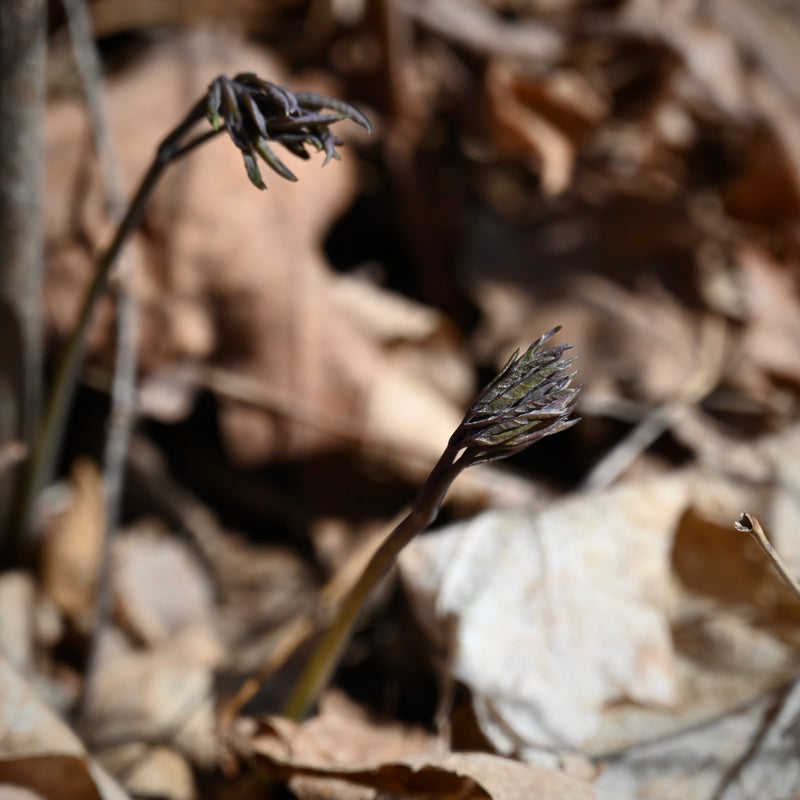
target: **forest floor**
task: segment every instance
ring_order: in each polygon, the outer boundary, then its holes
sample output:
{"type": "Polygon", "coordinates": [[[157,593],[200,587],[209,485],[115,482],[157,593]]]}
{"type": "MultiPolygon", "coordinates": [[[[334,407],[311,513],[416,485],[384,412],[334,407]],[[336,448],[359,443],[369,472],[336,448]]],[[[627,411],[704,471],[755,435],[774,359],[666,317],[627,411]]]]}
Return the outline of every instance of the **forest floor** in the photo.
{"type": "MultiPolygon", "coordinates": [[[[356,800],[738,799],[799,797],[800,601],[749,535],[733,526],[744,510],[758,518],[791,573],[800,575],[800,27],[776,5],[757,2],[420,0],[137,4],[108,0],[91,5],[103,66],[107,137],[127,197],[163,138],[218,75],[251,72],[290,89],[319,91],[351,102],[373,122],[372,136],[348,120],[337,123],[342,161],[285,157],[296,184],[263,168],[266,192],[249,184],[237,148],[222,135],[167,169],[95,315],[57,480],[38,500],[36,566],[0,573],[0,789],[15,797],[356,800]],[[556,326],[577,357],[580,423],[506,461],[468,469],[457,479],[433,528],[412,542],[368,603],[326,693],[309,717],[298,723],[280,713],[323,627],[370,554],[410,503],[476,394],[513,353],[556,326]],[[126,456],[120,526],[108,540],[104,520],[104,466],[123,292],[135,308],[136,423],[126,456]],[[111,603],[96,600],[107,580],[111,603]]],[[[45,326],[51,362],[71,329],[98,253],[114,230],[107,211],[110,178],[95,155],[84,89],[63,20],[52,19],[48,55],[45,326]]]]}

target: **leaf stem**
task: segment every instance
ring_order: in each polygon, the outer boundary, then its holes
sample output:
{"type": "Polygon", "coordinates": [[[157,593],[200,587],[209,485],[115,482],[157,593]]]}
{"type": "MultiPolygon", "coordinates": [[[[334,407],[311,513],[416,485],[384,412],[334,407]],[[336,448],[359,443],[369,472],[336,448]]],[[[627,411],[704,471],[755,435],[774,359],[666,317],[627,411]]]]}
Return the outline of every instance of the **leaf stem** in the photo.
{"type": "Polygon", "coordinates": [[[72,402],[83,356],[86,335],[95,306],[107,285],[110,273],[126,240],[140,222],[145,206],[166,167],[216,135],[218,131],[203,132],[185,144],[183,140],[189,131],[205,114],[205,105],[203,101],[196,103],[184,119],[161,143],[110,243],[98,259],[94,275],[87,289],[76,321],[64,346],[56,370],[17,501],[16,521],[17,539],[21,552],[17,554],[24,559],[29,545],[27,533],[36,496],[52,475],[58,455],[72,402]]]}
{"type": "Polygon", "coordinates": [[[424,530],[436,519],[439,509],[450,486],[465,465],[456,459],[457,450],[449,444],[418,493],[410,512],[379,545],[361,574],[337,610],[334,618],[317,645],[300,679],[295,686],[283,709],[284,716],[298,720],[305,716],[327,684],[343,650],[347,643],[359,614],[368,596],[389,571],[401,550],[418,534],[424,530]]]}

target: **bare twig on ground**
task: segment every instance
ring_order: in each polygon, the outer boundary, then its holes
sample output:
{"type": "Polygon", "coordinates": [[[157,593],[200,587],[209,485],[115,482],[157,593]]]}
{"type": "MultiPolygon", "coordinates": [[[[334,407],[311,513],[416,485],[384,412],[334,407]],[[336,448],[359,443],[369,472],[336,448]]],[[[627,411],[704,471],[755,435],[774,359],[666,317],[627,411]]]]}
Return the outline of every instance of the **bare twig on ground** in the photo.
{"type": "Polygon", "coordinates": [[[735,781],[751,758],[756,754],[770,731],[773,724],[779,713],[789,691],[789,689],[774,699],[766,711],[759,727],[746,750],[724,773],[715,791],[711,796],[711,800],[721,800],[730,785],[735,781]]]}
{"type": "Polygon", "coordinates": [[[791,680],[757,693],[755,695],[713,714],[657,735],[639,740],[614,750],[596,752],[588,754],[596,764],[602,764],[622,760],[637,752],[660,746],[693,733],[711,728],[727,718],[750,712],[760,706],[764,706],[764,714],[777,702],[786,697],[796,681],[791,680]]]}
{"type": "MultiPolygon", "coordinates": [[[[87,693],[91,690],[98,667],[100,641],[107,626],[112,607],[111,584],[111,549],[114,533],[118,524],[126,458],[135,417],[135,378],[137,370],[137,307],[135,299],[126,289],[123,278],[116,287],[117,337],[114,380],[112,386],[110,423],[104,458],[104,527],[100,571],[97,579],[94,626],[87,657],[87,667],[79,710],[79,717],[85,717],[87,693]]],[[[111,221],[118,224],[125,210],[118,160],[108,125],[103,92],[101,64],[91,30],[91,23],[84,0],[63,0],[76,60],[83,83],[95,146],[100,162],[106,209],[111,221]]]]}
{"type": "Polygon", "coordinates": [[[107,628],[113,605],[112,580],[112,543],[119,521],[126,461],[136,417],[135,386],[137,367],[138,309],[135,298],[120,284],[117,294],[117,331],[116,362],[112,393],[110,422],[104,457],[103,479],[104,495],[104,527],[99,573],[97,579],[94,625],[87,658],[87,666],[78,714],[82,720],[85,716],[87,694],[91,689],[98,669],[101,640],[107,628]]]}
{"type": "Polygon", "coordinates": [[[744,511],[739,520],[733,524],[738,531],[749,533],[773,564],[780,575],[800,600],[800,583],[790,571],[778,553],[769,541],[760,523],[756,517],[744,511]]]}
{"type": "Polygon", "coordinates": [[[84,89],[86,105],[90,119],[93,141],[101,166],[101,174],[107,211],[113,222],[118,222],[124,211],[124,201],[119,164],[109,129],[102,82],[102,68],[92,32],[90,18],[85,0],[63,0],[74,56],[84,89]]]}

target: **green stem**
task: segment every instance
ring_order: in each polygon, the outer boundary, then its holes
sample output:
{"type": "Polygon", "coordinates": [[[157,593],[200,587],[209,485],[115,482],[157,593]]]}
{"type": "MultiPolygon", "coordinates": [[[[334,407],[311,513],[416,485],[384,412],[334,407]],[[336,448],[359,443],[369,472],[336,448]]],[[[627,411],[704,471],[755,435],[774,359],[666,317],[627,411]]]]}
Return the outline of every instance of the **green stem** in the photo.
{"type": "Polygon", "coordinates": [[[191,128],[205,113],[205,99],[195,105],[184,119],[161,143],[110,243],[98,260],[94,276],[87,290],[76,322],[71,331],[58,363],[17,501],[16,527],[20,548],[25,551],[30,516],[36,496],[50,478],[56,463],[73,397],[82,360],[86,335],[96,303],[106,288],[109,276],[125,241],[139,223],[147,202],[157,182],[167,166],[220,132],[212,131],[201,134],[186,144],[180,143],[191,128]]]}
{"type": "Polygon", "coordinates": [[[359,614],[369,594],[388,572],[400,552],[415,536],[423,531],[434,521],[446,493],[455,478],[463,468],[462,463],[455,461],[456,451],[449,445],[419,492],[410,512],[381,543],[336,612],[336,616],[319,641],[300,679],[294,688],[283,710],[285,716],[298,720],[305,716],[328,682],[343,650],[347,643],[359,614]]]}

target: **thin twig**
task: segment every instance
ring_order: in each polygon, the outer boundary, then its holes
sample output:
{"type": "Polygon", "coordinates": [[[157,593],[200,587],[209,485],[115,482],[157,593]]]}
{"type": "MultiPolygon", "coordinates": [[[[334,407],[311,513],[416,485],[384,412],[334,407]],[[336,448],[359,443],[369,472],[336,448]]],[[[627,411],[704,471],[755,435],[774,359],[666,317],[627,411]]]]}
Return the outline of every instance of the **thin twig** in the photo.
{"type": "Polygon", "coordinates": [[[780,575],[793,591],[800,600],[800,583],[790,571],[785,563],[768,539],[760,523],[756,517],[744,511],[739,520],[734,523],[734,527],[739,531],[749,533],[773,564],[780,575]]]}
{"type": "Polygon", "coordinates": [[[136,299],[121,285],[117,294],[117,329],[116,366],[112,389],[111,412],[104,456],[103,478],[104,496],[104,524],[99,571],[96,588],[94,624],[88,650],[83,690],[78,712],[80,719],[85,720],[87,699],[96,678],[100,662],[101,640],[108,627],[113,605],[112,578],[112,550],[113,540],[119,523],[127,455],[136,418],[135,385],[137,365],[138,311],[136,299]]]}
{"type": "Polygon", "coordinates": [[[763,750],[766,740],[773,731],[788,698],[797,684],[792,683],[777,692],[765,711],[758,727],[744,751],[724,772],[710,800],[722,800],[731,786],[740,779],[747,766],[763,750]]]}
{"type": "Polygon", "coordinates": [[[76,64],[82,81],[94,144],[100,164],[106,208],[113,223],[118,222],[124,211],[124,201],[119,163],[110,133],[102,82],[102,67],[91,29],[91,21],[85,0],[62,0],[76,64]]]}
{"type": "Polygon", "coordinates": [[[689,735],[710,729],[731,717],[743,715],[762,705],[772,706],[776,699],[784,698],[796,682],[792,679],[767,689],[720,711],[665,732],[633,742],[614,750],[594,752],[589,753],[591,760],[598,766],[626,759],[649,748],[660,748],[664,745],[689,735]]]}
{"type": "Polygon", "coordinates": [[[109,429],[104,455],[103,476],[104,500],[104,527],[95,598],[94,624],[88,649],[83,691],[78,708],[78,717],[85,722],[89,692],[95,683],[100,663],[101,641],[108,627],[113,607],[112,576],[112,544],[119,522],[127,454],[136,418],[135,385],[137,366],[138,312],[137,301],[121,283],[117,289],[117,334],[115,371],[112,389],[109,429]]]}
{"type": "MultiPolygon", "coordinates": [[[[135,416],[135,378],[137,370],[137,349],[138,311],[135,298],[128,292],[123,278],[116,287],[117,335],[114,381],[112,386],[110,423],[104,456],[103,481],[105,504],[100,566],[96,587],[94,625],[88,649],[83,691],[78,707],[78,716],[85,719],[87,697],[95,681],[99,665],[100,641],[107,628],[112,608],[111,575],[111,552],[113,537],[118,524],[126,457],[135,416]]],[[[125,210],[118,159],[109,128],[104,98],[102,70],[91,28],[91,23],[84,0],[63,0],[77,65],[82,78],[95,146],[100,162],[105,203],[108,216],[113,223],[119,223],[125,210]]]]}

